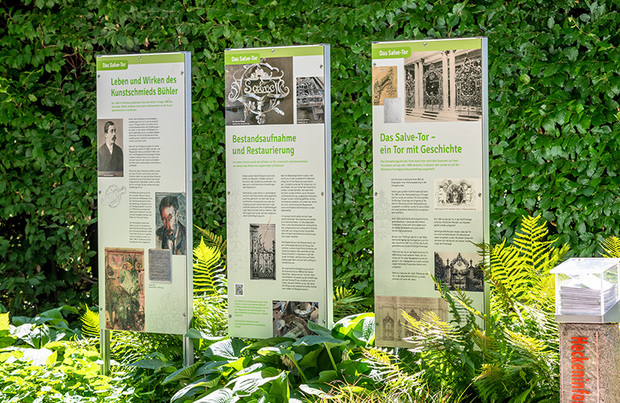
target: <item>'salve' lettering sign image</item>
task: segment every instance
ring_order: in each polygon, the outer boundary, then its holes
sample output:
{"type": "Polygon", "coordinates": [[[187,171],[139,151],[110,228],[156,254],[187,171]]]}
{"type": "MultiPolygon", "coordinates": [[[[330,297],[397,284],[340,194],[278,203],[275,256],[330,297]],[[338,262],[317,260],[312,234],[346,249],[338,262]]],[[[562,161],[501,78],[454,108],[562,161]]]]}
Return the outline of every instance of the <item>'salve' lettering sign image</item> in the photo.
{"type": "Polygon", "coordinates": [[[331,321],[332,299],[331,250],[331,159],[329,69],[329,46],[308,46],[226,50],[225,58],[227,230],[229,305],[229,335],[237,337],[263,338],[286,335],[296,337],[311,334],[309,321],[328,327],[331,321]]]}
{"type": "Polygon", "coordinates": [[[487,62],[485,38],[374,43],[372,66],[374,189],[374,233],[376,343],[380,346],[407,346],[403,339],[410,335],[402,315],[403,311],[415,319],[432,312],[445,322],[450,320],[447,303],[440,297],[439,287],[464,291],[482,312],[485,305],[483,274],[480,267],[481,259],[474,244],[488,241],[487,62]]]}

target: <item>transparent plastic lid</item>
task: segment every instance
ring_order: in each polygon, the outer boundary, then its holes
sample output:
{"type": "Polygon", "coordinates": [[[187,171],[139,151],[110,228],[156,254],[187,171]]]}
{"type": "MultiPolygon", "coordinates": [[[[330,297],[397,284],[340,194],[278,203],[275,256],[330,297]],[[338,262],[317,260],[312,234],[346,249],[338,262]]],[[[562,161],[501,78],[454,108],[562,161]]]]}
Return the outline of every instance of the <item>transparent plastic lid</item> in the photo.
{"type": "Polygon", "coordinates": [[[552,269],[550,272],[556,274],[576,275],[595,274],[601,274],[608,270],[616,268],[619,263],[620,265],[620,258],[571,258],[552,269]]]}

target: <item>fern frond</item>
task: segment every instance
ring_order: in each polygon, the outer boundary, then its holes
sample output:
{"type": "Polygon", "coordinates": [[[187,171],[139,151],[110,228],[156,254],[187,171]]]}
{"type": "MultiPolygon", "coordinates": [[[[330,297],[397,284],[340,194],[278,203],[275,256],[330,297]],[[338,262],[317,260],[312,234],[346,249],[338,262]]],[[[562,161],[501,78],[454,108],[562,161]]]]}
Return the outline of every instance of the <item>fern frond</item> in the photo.
{"type": "Polygon", "coordinates": [[[535,245],[539,242],[544,242],[548,233],[547,224],[541,220],[541,214],[535,217],[527,216],[523,216],[520,228],[516,233],[513,242],[514,245],[525,253],[533,256],[532,250],[536,249],[535,245]]]}
{"type": "Polygon", "coordinates": [[[347,316],[354,313],[359,312],[359,303],[365,298],[357,296],[355,290],[341,286],[334,289],[333,300],[333,310],[337,316],[347,316]]]}
{"type": "Polygon", "coordinates": [[[222,255],[223,251],[215,244],[208,246],[204,241],[204,237],[201,237],[201,241],[199,245],[195,247],[193,251],[194,255],[194,293],[204,293],[211,295],[223,294],[226,286],[225,267],[222,255]]]}
{"type": "Polygon", "coordinates": [[[501,343],[494,337],[491,332],[486,330],[476,329],[471,335],[473,342],[474,340],[475,345],[479,347],[483,354],[486,358],[485,361],[490,361],[495,358],[500,354],[501,343]]]}
{"type": "Polygon", "coordinates": [[[90,337],[100,337],[99,316],[98,312],[92,311],[87,307],[85,307],[85,311],[79,318],[82,324],[81,330],[83,335],[90,337]]]}
{"type": "Polygon", "coordinates": [[[431,278],[435,284],[440,295],[442,299],[447,302],[449,307],[448,309],[450,313],[453,318],[453,323],[460,323],[462,320],[461,315],[457,307],[457,303],[453,297],[447,285],[443,284],[443,282],[439,281],[435,276],[431,275],[431,278]]]}
{"type": "Polygon", "coordinates": [[[418,352],[435,349],[444,349],[447,345],[460,344],[462,338],[456,325],[442,321],[433,311],[427,311],[422,313],[422,317],[419,321],[409,315],[406,311],[402,311],[402,316],[406,321],[405,326],[413,335],[404,340],[412,344],[411,351],[418,352]]]}
{"type": "Polygon", "coordinates": [[[467,295],[464,291],[458,289],[454,291],[455,295],[455,300],[468,312],[468,316],[467,322],[471,322],[477,326],[474,327],[479,328],[477,325],[476,319],[483,320],[485,319],[484,315],[478,310],[474,306],[474,302],[472,298],[467,295]]]}
{"type": "Polygon", "coordinates": [[[539,217],[523,217],[522,225],[517,232],[511,245],[501,244],[494,247],[489,247],[488,258],[490,267],[485,269],[489,283],[492,287],[492,305],[522,325],[525,325],[527,319],[524,315],[524,307],[535,306],[548,313],[549,307],[553,306],[555,297],[553,276],[549,273],[551,269],[556,266],[568,251],[568,245],[557,248],[552,246],[554,241],[546,239],[548,233],[545,222],[539,217]]]}
{"type": "Polygon", "coordinates": [[[385,350],[378,348],[362,348],[362,354],[366,362],[374,369],[372,376],[375,379],[379,382],[383,381],[387,381],[398,375],[400,371],[397,362],[397,357],[385,350]]]}
{"type": "Polygon", "coordinates": [[[524,334],[511,331],[510,329],[505,329],[508,341],[523,354],[529,357],[534,359],[538,359],[547,349],[545,342],[536,338],[530,337],[524,334]]]}
{"type": "Polygon", "coordinates": [[[486,279],[492,287],[492,300],[493,304],[500,311],[510,315],[515,315],[522,323],[523,319],[520,311],[513,301],[514,288],[520,289],[522,284],[526,282],[524,274],[520,271],[514,268],[520,266],[519,259],[519,254],[517,249],[506,246],[505,240],[500,244],[488,248],[488,259],[490,267],[487,268],[483,267],[486,279]]]}
{"type": "Polygon", "coordinates": [[[400,397],[405,397],[404,401],[409,402],[413,401],[409,395],[409,391],[419,390],[421,385],[421,372],[419,367],[411,362],[413,360],[404,359],[394,354],[389,350],[377,348],[365,348],[361,350],[365,361],[372,369],[370,376],[377,385],[383,385],[382,389],[394,398],[386,401],[401,401],[400,397]]]}
{"type": "Polygon", "coordinates": [[[505,369],[500,363],[492,363],[490,364],[483,364],[480,374],[474,379],[474,383],[478,383],[477,387],[483,397],[488,401],[494,401],[493,397],[508,396],[513,391],[507,390],[505,383],[505,369]]]}
{"type": "Polygon", "coordinates": [[[547,226],[545,221],[541,219],[541,214],[535,217],[524,216],[519,230],[516,234],[513,240],[514,247],[520,251],[525,263],[525,269],[528,270],[533,277],[537,276],[536,269],[545,266],[548,259],[548,254],[550,247],[553,242],[546,239],[548,232],[547,226]]]}
{"type": "Polygon", "coordinates": [[[215,234],[210,231],[201,228],[196,226],[197,229],[202,233],[202,237],[206,239],[206,245],[215,247],[223,253],[226,249],[226,240],[221,236],[215,234]]]}
{"type": "Polygon", "coordinates": [[[204,294],[194,297],[194,316],[192,320],[192,327],[199,329],[212,336],[222,336],[228,333],[228,301],[225,295],[208,295],[204,294]]]}
{"type": "Polygon", "coordinates": [[[387,350],[379,348],[374,348],[363,348],[362,353],[364,357],[370,360],[374,363],[387,367],[392,367],[394,358],[395,358],[393,354],[390,354],[387,350]]]}
{"type": "Polygon", "coordinates": [[[604,251],[601,255],[608,258],[620,258],[620,237],[612,236],[601,242],[601,246],[604,251]]]}

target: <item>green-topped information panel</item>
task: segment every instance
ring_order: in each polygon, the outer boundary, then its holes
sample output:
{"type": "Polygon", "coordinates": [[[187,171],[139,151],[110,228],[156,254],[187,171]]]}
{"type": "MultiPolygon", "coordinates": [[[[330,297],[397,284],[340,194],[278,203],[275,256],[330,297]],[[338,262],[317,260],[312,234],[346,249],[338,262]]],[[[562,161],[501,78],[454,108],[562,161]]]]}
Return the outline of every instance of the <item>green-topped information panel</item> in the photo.
{"type": "Polygon", "coordinates": [[[486,38],[373,43],[372,48],[374,227],[376,341],[378,346],[407,347],[403,339],[410,336],[402,312],[417,320],[432,312],[444,321],[452,320],[446,302],[441,298],[439,288],[463,291],[481,313],[485,311],[485,286],[480,265],[481,259],[474,244],[488,241],[488,174],[487,51],[486,38]]]}
{"type": "Polygon", "coordinates": [[[332,319],[331,200],[330,73],[328,45],[225,50],[226,163],[228,276],[229,298],[229,335],[236,337],[261,338],[286,335],[296,337],[310,334],[309,321],[329,327],[332,319]]]}
{"type": "Polygon", "coordinates": [[[97,138],[99,277],[100,329],[138,331],[184,335],[187,331],[192,309],[192,217],[191,194],[191,144],[190,53],[180,53],[97,56],[97,138]]]}

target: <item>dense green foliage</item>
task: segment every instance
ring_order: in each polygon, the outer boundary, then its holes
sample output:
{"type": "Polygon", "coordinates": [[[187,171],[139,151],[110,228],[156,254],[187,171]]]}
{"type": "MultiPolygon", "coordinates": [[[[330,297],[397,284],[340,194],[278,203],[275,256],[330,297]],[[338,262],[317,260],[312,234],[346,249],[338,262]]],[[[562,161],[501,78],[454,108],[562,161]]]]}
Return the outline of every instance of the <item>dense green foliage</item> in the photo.
{"type": "Polygon", "coordinates": [[[450,304],[452,313],[458,313],[457,307],[466,307],[466,311],[450,323],[441,322],[435,315],[429,315],[420,322],[407,317],[414,334],[411,341],[424,373],[423,378],[430,384],[462,397],[464,401],[499,401],[512,402],[555,401],[559,400],[559,342],[558,325],[554,318],[555,308],[554,275],[549,272],[568,254],[568,246],[553,247],[554,239],[549,239],[547,224],[539,217],[525,217],[512,241],[490,246],[483,246],[483,254],[487,263],[483,269],[491,288],[490,312],[485,316],[474,308],[471,300],[462,292],[449,293],[442,289],[442,296],[450,304]],[[485,324],[484,328],[479,325],[482,320],[485,324]]]}
{"type": "MultiPolygon", "coordinates": [[[[374,347],[374,315],[370,313],[353,315],[340,320],[331,331],[309,322],[309,326],[316,334],[298,338],[276,337],[258,341],[233,339],[191,329],[189,336],[194,339],[196,363],[187,367],[181,367],[181,344],[178,336],[112,331],[111,348],[113,363],[111,376],[98,376],[97,353],[99,319],[96,312],[85,310],[81,314],[82,332],[66,318],[79,313],[77,309],[66,306],[41,313],[33,318],[0,314],[0,398],[7,402],[190,402],[295,402],[308,401],[360,403],[373,402],[542,402],[559,400],[558,329],[553,317],[554,305],[553,277],[549,272],[567,253],[568,247],[554,247],[545,223],[539,218],[526,217],[512,241],[482,248],[489,264],[484,266],[485,277],[491,286],[491,314],[483,315],[473,308],[466,294],[441,289],[442,297],[448,302],[453,318],[448,324],[430,312],[417,321],[403,312],[411,330],[410,349],[380,349],[374,347]],[[485,321],[486,331],[478,325],[485,321]]],[[[201,242],[194,252],[205,283],[217,284],[219,273],[205,243],[201,242]]],[[[199,323],[221,321],[214,331],[226,326],[226,315],[211,318],[209,310],[195,312],[199,323]]],[[[613,237],[603,243],[609,254],[617,247],[618,239],[613,237]]],[[[200,295],[222,294],[217,286],[200,295]]]]}
{"type": "Polygon", "coordinates": [[[426,313],[419,321],[402,312],[411,332],[411,349],[374,349],[374,317],[370,314],[353,315],[338,322],[331,331],[309,322],[316,334],[296,339],[276,337],[254,342],[227,338],[213,343],[213,338],[196,341],[198,360],[195,364],[172,373],[163,383],[180,383],[180,388],[170,402],[230,402],[239,400],[243,402],[316,400],[397,402],[430,401],[473,402],[512,402],[557,401],[559,397],[559,337],[557,324],[554,319],[554,277],[550,272],[568,252],[568,246],[554,247],[555,237],[550,238],[547,224],[539,217],[524,217],[512,241],[493,245],[480,245],[487,264],[484,268],[485,278],[491,285],[491,308],[489,314],[484,315],[472,306],[472,302],[464,293],[448,291],[438,282],[442,296],[448,303],[453,320],[444,323],[433,313],[426,313]]]}
{"type": "Polygon", "coordinates": [[[620,213],[617,142],[620,128],[617,97],[620,93],[618,34],[619,6],[614,0],[594,1],[491,0],[470,2],[420,1],[416,0],[372,2],[353,0],[347,2],[239,0],[213,1],[177,1],[25,0],[5,2],[0,14],[0,210],[0,303],[13,312],[40,312],[52,306],[97,298],[93,282],[96,273],[96,189],[95,156],[96,140],[95,55],[138,52],[192,51],[194,223],[225,235],[223,76],[223,52],[225,48],[322,43],[332,44],[332,102],[334,273],[336,286],[355,287],[361,296],[372,296],[372,164],[371,145],[370,50],[372,41],[481,36],[489,37],[489,87],[491,175],[491,224],[493,240],[508,236],[522,214],[542,214],[552,225],[551,229],[579,255],[593,255],[600,239],[620,232],[615,220],[620,213]]]}
{"type": "Polygon", "coordinates": [[[64,314],[77,312],[73,308],[65,307],[44,312],[34,318],[20,317],[12,317],[12,325],[9,320],[9,314],[0,314],[0,400],[7,403],[72,402],[98,402],[104,399],[110,402],[125,402],[129,387],[123,382],[115,382],[111,378],[100,375],[99,356],[98,351],[87,343],[69,340],[80,332],[70,327],[64,314]]]}
{"type": "Polygon", "coordinates": [[[77,321],[77,308],[65,306],[44,312],[32,318],[12,316],[9,321],[9,314],[0,314],[0,400],[4,403],[60,403],[97,402],[126,403],[167,402],[175,390],[162,384],[163,380],[179,366],[181,361],[181,339],[175,336],[115,331],[112,335],[111,350],[113,370],[109,376],[102,375],[99,351],[98,317],[96,312],[82,309],[82,330],[89,328],[97,329],[96,337],[85,337],[89,332],[82,332],[77,321]]]}

